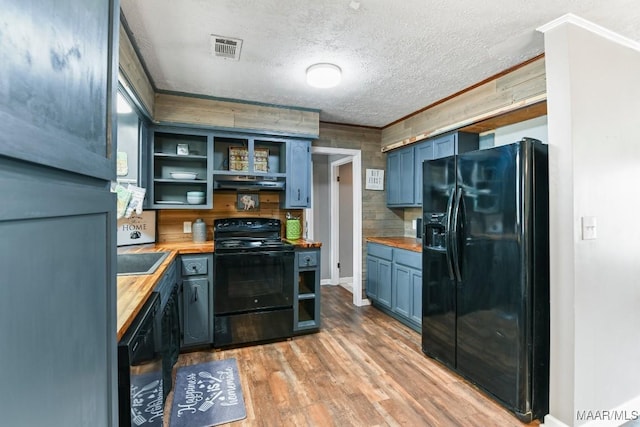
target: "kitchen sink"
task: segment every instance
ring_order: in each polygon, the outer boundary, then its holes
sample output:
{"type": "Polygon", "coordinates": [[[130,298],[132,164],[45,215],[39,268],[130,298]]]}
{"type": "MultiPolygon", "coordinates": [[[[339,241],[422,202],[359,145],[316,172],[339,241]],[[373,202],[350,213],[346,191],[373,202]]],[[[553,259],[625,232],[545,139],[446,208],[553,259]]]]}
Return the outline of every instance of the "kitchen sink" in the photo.
{"type": "Polygon", "coordinates": [[[117,275],[139,275],[152,274],[156,270],[169,254],[171,252],[150,252],[146,253],[133,253],[117,254],[117,275]]]}

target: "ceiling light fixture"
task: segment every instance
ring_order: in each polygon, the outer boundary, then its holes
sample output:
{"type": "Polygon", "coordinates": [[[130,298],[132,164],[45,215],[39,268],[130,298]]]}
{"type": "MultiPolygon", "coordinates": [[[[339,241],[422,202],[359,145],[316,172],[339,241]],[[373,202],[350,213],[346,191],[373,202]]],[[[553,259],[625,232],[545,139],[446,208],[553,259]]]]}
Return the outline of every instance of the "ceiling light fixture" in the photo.
{"type": "Polygon", "coordinates": [[[307,79],[307,83],[312,86],[318,88],[329,88],[337,86],[341,80],[341,70],[337,65],[326,63],[321,63],[310,66],[306,71],[307,79]]]}

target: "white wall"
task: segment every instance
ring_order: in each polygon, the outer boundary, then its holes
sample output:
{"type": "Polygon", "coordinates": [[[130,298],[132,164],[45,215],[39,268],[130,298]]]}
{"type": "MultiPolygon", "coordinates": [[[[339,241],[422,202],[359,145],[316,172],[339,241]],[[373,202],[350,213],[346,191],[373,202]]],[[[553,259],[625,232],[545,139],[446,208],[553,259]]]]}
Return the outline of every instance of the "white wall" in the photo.
{"type": "Polygon", "coordinates": [[[501,127],[489,132],[482,133],[480,136],[479,148],[484,149],[496,146],[500,146],[516,142],[525,137],[537,139],[546,144],[548,142],[547,121],[547,116],[538,117],[510,125],[501,127]]]}
{"type": "Polygon", "coordinates": [[[494,141],[494,146],[500,146],[516,142],[525,137],[537,139],[544,143],[548,143],[547,124],[547,116],[543,116],[510,125],[498,128],[495,130],[494,141]]]}
{"type": "Polygon", "coordinates": [[[568,21],[557,22],[544,26],[548,103],[548,131],[550,155],[551,331],[550,415],[545,418],[545,425],[621,425],[640,409],[640,229],[637,225],[640,209],[640,46],[571,16],[568,21]],[[581,240],[581,218],[590,216],[597,217],[597,240],[581,240]],[[602,417],[583,420],[577,418],[578,411],[613,411],[618,420],[609,422],[602,417]]]}
{"type": "Polygon", "coordinates": [[[312,207],[313,211],[314,241],[318,241],[322,243],[321,250],[321,279],[331,279],[330,263],[331,233],[330,220],[331,216],[330,195],[330,173],[329,156],[315,154],[312,155],[313,169],[313,194],[312,207]]]}

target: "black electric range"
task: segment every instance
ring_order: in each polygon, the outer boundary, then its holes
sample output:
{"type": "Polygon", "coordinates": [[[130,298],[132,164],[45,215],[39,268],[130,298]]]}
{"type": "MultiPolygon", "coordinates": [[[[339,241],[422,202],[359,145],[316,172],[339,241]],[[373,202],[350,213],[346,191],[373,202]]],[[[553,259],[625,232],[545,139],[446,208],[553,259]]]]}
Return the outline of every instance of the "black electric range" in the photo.
{"type": "Polygon", "coordinates": [[[228,218],[214,220],[214,237],[215,251],[220,253],[256,251],[293,251],[294,246],[281,240],[281,229],[282,225],[280,219],[262,218],[228,218]]]}
{"type": "Polygon", "coordinates": [[[229,218],[214,220],[214,347],[220,347],[287,338],[293,336],[294,257],[294,246],[281,240],[282,223],[279,219],[261,218],[229,218]]]}

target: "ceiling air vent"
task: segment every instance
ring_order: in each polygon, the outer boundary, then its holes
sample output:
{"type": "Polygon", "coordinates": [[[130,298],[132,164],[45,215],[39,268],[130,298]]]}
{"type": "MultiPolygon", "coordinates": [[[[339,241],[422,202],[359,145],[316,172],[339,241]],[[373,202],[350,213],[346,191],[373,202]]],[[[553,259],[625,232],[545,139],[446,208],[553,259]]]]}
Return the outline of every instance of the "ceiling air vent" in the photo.
{"type": "Polygon", "coordinates": [[[239,60],[242,44],[242,40],[233,38],[215,35],[211,34],[211,49],[214,56],[224,58],[224,59],[239,60]]]}

